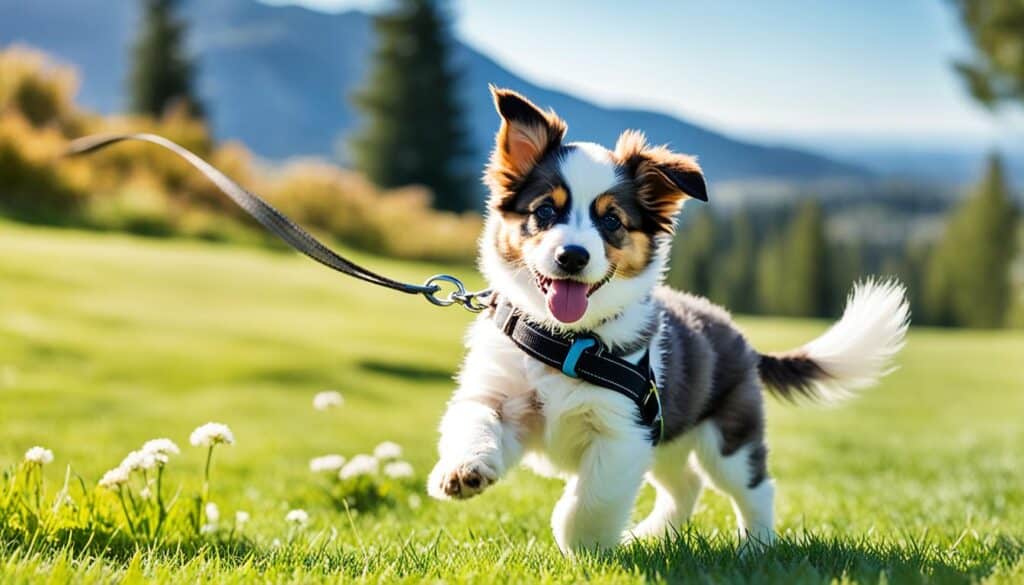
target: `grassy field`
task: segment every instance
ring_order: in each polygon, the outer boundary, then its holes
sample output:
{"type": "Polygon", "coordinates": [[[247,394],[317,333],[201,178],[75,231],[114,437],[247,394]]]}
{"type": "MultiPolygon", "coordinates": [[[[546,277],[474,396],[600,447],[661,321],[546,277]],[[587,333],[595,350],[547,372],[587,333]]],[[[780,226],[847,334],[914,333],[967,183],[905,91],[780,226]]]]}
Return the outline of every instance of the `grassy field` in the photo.
{"type": "MultiPolygon", "coordinates": [[[[231,425],[238,443],[217,451],[211,497],[226,515],[240,509],[253,515],[242,547],[213,542],[195,549],[170,543],[146,547],[3,537],[0,582],[62,581],[291,582],[336,581],[617,582],[667,581],[812,583],[825,582],[1024,582],[1024,334],[913,330],[899,371],[861,399],[838,409],[770,405],[770,468],[778,483],[781,544],[762,554],[736,555],[729,504],[717,494],[706,494],[691,525],[678,539],[569,562],[557,552],[546,524],[560,485],[519,470],[480,498],[464,503],[411,502],[349,514],[332,503],[308,468],[309,458],[332,451],[351,457],[387,439],[402,444],[421,484],[433,461],[436,426],[450,388],[468,315],[342,278],[295,255],[221,246],[0,225],[0,466],[13,466],[36,443],[53,449],[57,459],[44,468],[48,493],[60,487],[69,464],[91,484],[147,438],[170,436],[184,449],[169,469],[191,489],[201,473],[204,451],[187,446],[190,430],[209,419],[231,425]],[[333,388],[345,394],[345,406],[324,413],[311,408],[314,393],[333,388]],[[283,517],[291,508],[304,508],[312,518],[306,530],[289,529],[283,517]]],[[[824,322],[742,318],[746,331],[761,350],[785,349],[807,341],[827,327],[824,322]]],[[[365,260],[390,275],[417,281],[443,267],[396,263],[374,258],[365,260]]],[[[645,490],[637,514],[649,508],[652,498],[645,490]]]]}

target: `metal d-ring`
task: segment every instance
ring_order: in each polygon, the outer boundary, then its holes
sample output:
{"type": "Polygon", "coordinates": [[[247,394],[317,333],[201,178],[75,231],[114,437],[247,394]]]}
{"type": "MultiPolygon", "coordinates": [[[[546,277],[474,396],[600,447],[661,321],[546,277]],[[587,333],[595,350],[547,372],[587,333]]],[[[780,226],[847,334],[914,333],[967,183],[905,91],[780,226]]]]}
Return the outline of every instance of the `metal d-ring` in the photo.
{"type": "Polygon", "coordinates": [[[476,313],[482,312],[488,306],[480,299],[490,294],[489,290],[469,292],[463,283],[458,278],[445,274],[440,274],[430,277],[424,284],[424,288],[429,289],[422,293],[428,301],[437,306],[446,307],[457,304],[470,311],[476,313]],[[443,288],[439,283],[447,283],[456,289],[444,296],[437,296],[443,288]]]}

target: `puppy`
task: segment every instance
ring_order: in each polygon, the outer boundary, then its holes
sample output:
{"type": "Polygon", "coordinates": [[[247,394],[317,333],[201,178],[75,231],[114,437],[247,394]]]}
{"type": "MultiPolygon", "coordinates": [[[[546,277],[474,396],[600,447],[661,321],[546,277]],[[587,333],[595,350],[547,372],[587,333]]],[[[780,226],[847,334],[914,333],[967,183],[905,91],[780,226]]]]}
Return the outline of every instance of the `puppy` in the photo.
{"type": "Polygon", "coordinates": [[[491,88],[501,123],[485,178],[491,192],[480,248],[480,266],[498,301],[471,326],[457,388],[440,423],[439,461],[429,477],[428,494],[440,499],[466,499],[480,494],[520,462],[567,483],[550,519],[556,542],[564,552],[611,547],[627,539],[664,536],[687,521],[705,484],[713,485],[732,499],[741,537],[769,543],[774,538],[773,485],[766,468],[764,389],[780,397],[836,401],[878,381],[903,343],[909,316],[902,285],[870,281],[855,287],[841,320],[819,338],[794,351],[770,356],[754,350],[724,310],[704,299],[661,286],[678,212],[686,199],[707,200],[704,178],[695,158],[648,145],[640,132],[623,132],[613,151],[592,143],[565,143],[566,122],[512,91],[491,88]],[[582,354],[616,360],[649,375],[658,416],[645,419],[641,412],[648,402],[628,396],[600,377],[585,380],[565,364],[560,367],[510,336],[506,309],[498,323],[499,303],[503,303],[542,340],[564,340],[564,347],[589,338],[582,354]],[[627,526],[637,493],[645,480],[656,488],[656,504],[648,517],[630,530],[627,526]]]}

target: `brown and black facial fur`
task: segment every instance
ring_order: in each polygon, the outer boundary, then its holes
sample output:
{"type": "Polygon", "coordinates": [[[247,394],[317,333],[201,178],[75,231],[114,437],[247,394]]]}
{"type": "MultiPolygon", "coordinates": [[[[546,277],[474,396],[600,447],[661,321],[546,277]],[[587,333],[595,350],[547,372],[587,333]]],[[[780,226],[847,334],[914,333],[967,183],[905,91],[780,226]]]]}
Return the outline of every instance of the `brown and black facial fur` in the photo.
{"type": "Polygon", "coordinates": [[[560,148],[567,129],[567,124],[552,111],[543,111],[519,94],[511,90],[494,88],[490,88],[498,112],[501,118],[501,124],[496,137],[496,144],[485,173],[485,181],[491,189],[490,207],[508,212],[513,205],[513,201],[528,178],[542,160],[548,158],[560,148]]]}
{"type": "Polygon", "coordinates": [[[673,153],[662,147],[650,147],[640,132],[628,131],[622,134],[614,152],[606,151],[617,180],[599,193],[573,193],[562,174],[563,162],[580,146],[563,143],[567,126],[554,112],[542,110],[515,92],[491,88],[501,123],[485,179],[491,190],[490,209],[501,216],[495,239],[499,253],[509,264],[520,265],[525,255],[543,238],[544,232],[566,218],[574,196],[588,199],[590,220],[603,238],[605,256],[614,267],[616,276],[630,278],[639,275],[650,265],[658,248],[672,233],[676,215],[687,196],[706,200],[706,189],[700,169],[692,157],[673,153]],[[548,220],[539,219],[533,212],[546,202],[554,207],[558,215],[548,220]]]}
{"type": "Polygon", "coordinates": [[[554,112],[541,110],[519,94],[511,90],[499,89],[492,86],[491,91],[501,122],[496,141],[485,175],[485,182],[491,189],[489,205],[493,213],[500,213],[504,220],[497,235],[497,245],[503,258],[514,265],[520,263],[526,246],[549,226],[540,224],[531,212],[549,198],[561,214],[568,203],[568,194],[558,174],[557,161],[567,126],[554,112]]]}
{"type": "Polygon", "coordinates": [[[637,202],[645,212],[645,231],[652,234],[673,232],[675,218],[687,196],[707,202],[706,185],[702,171],[693,157],[672,152],[663,146],[650,146],[641,132],[628,130],[619,137],[615,148],[614,156],[633,185],[637,202]]]}

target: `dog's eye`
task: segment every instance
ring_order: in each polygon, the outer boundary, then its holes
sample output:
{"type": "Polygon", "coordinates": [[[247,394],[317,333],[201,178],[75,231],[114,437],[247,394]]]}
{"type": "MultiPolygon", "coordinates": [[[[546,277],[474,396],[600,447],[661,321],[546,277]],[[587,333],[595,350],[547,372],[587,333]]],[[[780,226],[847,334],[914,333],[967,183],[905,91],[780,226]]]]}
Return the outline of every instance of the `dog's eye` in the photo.
{"type": "Polygon", "coordinates": [[[622,227],[622,222],[616,215],[612,214],[608,214],[603,216],[602,216],[600,220],[602,227],[608,231],[613,232],[617,230],[622,227]]]}
{"type": "Polygon", "coordinates": [[[555,217],[557,213],[554,207],[550,203],[545,203],[535,209],[533,213],[538,220],[543,221],[549,221],[555,217]]]}

